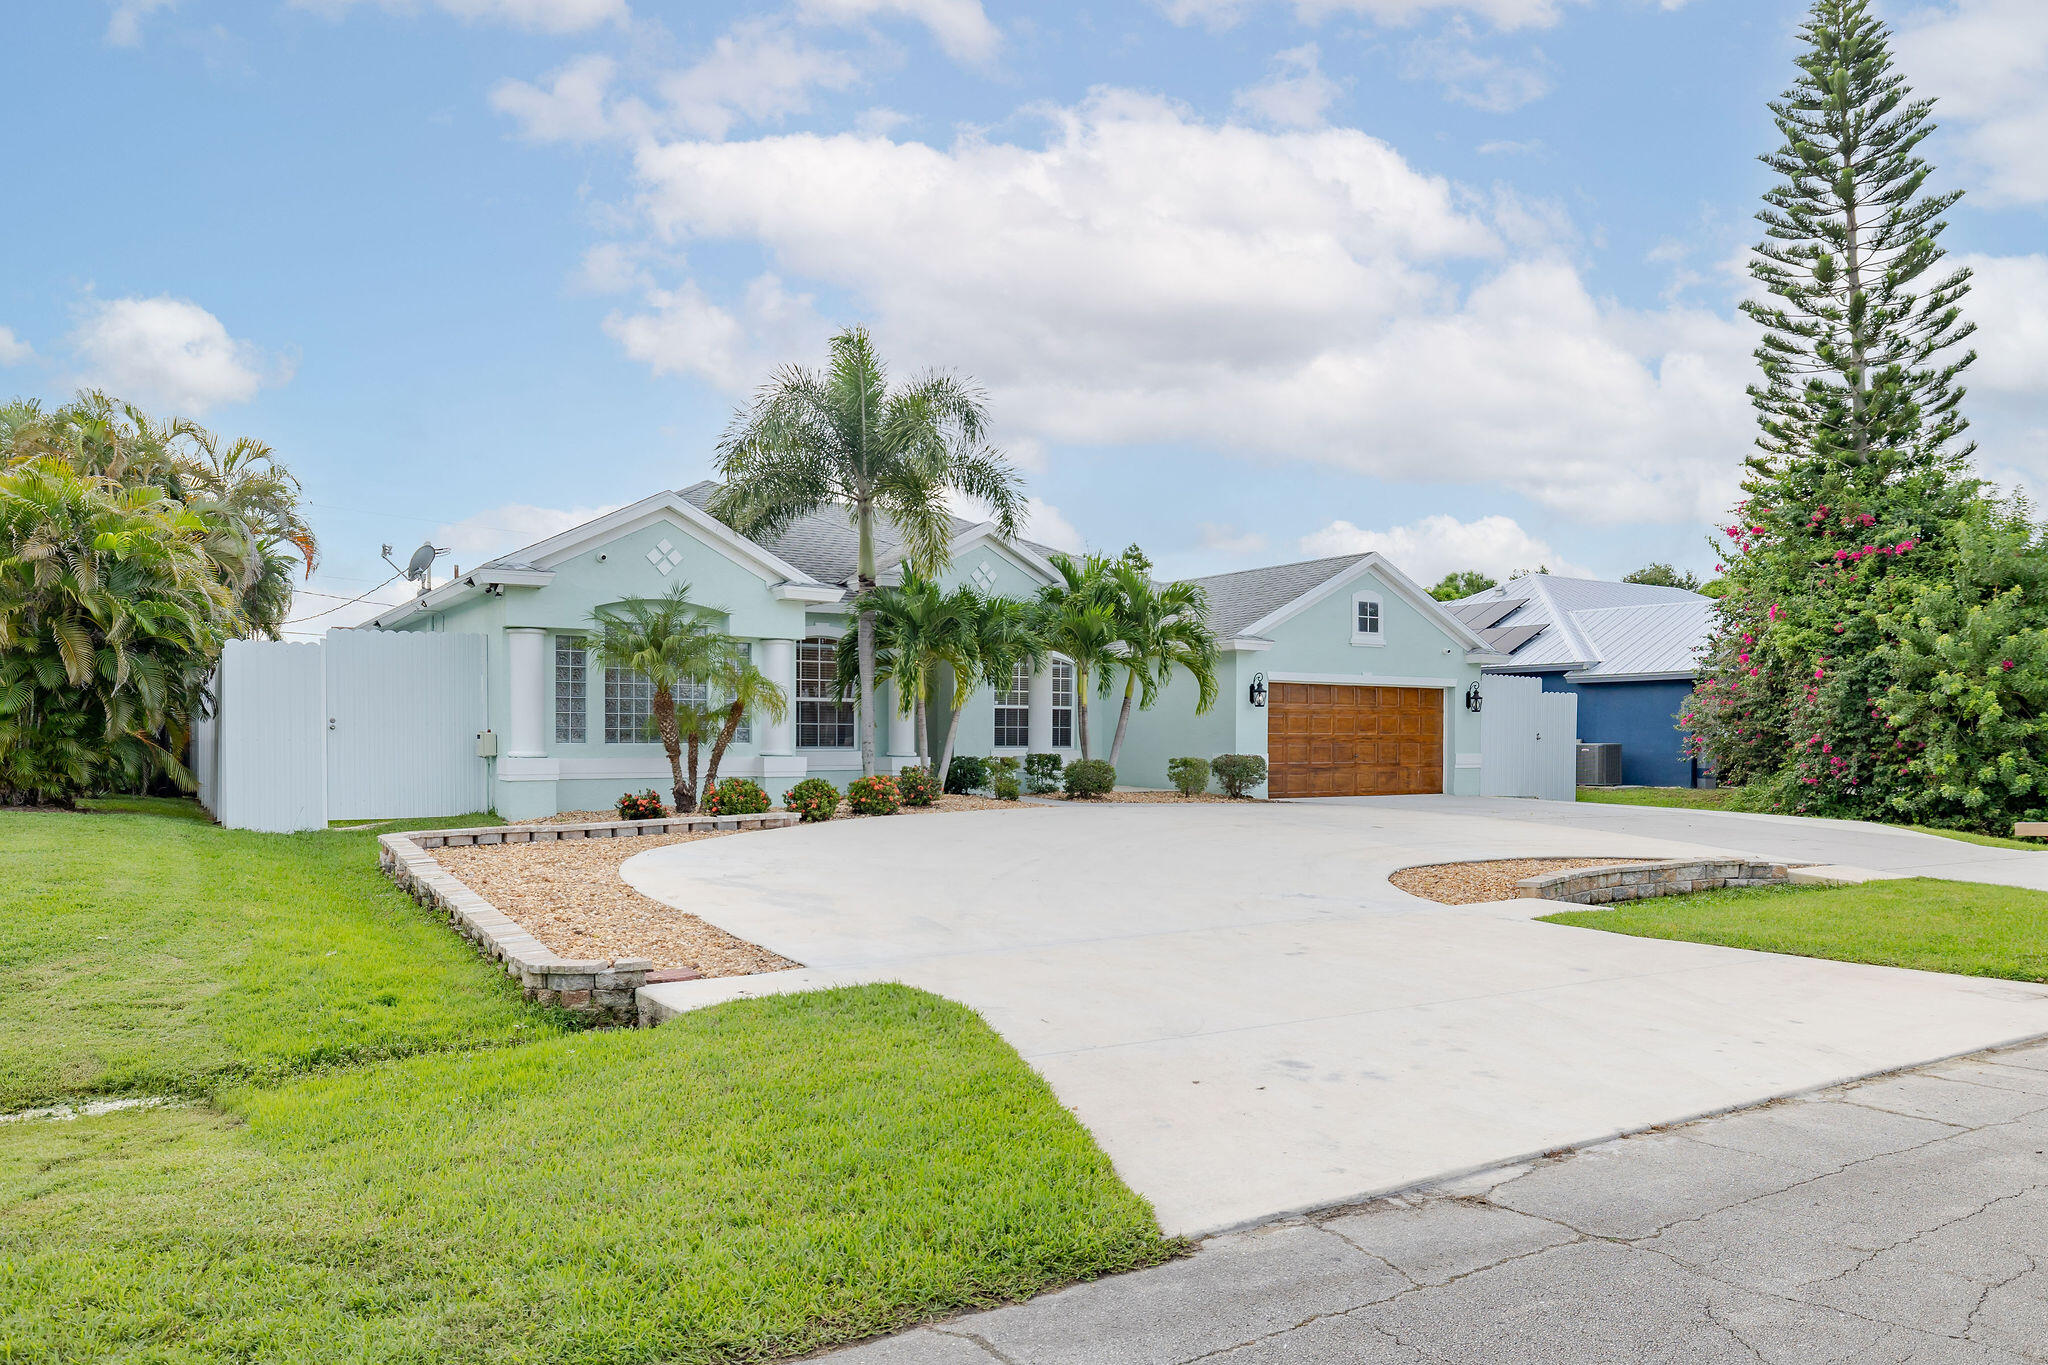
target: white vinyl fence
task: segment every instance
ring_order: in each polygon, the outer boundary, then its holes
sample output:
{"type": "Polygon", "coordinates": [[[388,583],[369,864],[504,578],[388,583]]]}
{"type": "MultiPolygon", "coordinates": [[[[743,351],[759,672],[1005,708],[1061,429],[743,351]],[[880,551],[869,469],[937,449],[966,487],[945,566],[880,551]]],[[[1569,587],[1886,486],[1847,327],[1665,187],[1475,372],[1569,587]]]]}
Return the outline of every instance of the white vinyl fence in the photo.
{"type": "Polygon", "coordinates": [[[1482,756],[1481,795],[1570,801],[1576,799],[1577,696],[1571,694],[1543,692],[1539,678],[1488,674],[1482,683],[1481,738],[1482,756]]]}
{"type": "Polygon", "coordinates": [[[424,818],[485,810],[490,804],[487,761],[476,756],[477,735],[489,725],[484,636],[337,629],[318,643],[229,642],[215,678],[215,714],[194,725],[191,760],[203,805],[228,827],[279,832],[325,828],[331,819],[424,818]]]}

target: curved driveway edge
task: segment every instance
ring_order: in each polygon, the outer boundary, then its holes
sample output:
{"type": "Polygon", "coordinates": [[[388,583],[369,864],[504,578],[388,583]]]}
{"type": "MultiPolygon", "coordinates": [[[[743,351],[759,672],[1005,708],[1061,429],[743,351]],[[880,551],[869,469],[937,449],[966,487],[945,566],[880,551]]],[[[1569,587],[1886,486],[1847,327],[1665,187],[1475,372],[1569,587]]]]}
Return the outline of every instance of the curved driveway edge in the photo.
{"type": "MultiPolygon", "coordinates": [[[[1710,853],[1875,866],[1904,857],[1853,825],[1832,853],[1809,827],[1789,831],[1812,846],[1790,851],[1755,842],[1758,825],[1714,822],[1735,838],[1719,843],[1643,833],[1637,809],[1458,800],[1123,806],[832,824],[657,850],[628,861],[621,872],[634,887],[804,964],[803,972],[646,988],[651,1009],[689,1009],[747,992],[888,979],[930,989],[975,1007],[1051,1082],[1173,1234],[1201,1235],[1373,1196],[1546,1152],[2048,1033],[2048,988],[1612,935],[1533,922],[1531,902],[1452,907],[1416,900],[1386,883],[1388,872],[1414,863],[1525,856],[1612,856],[1629,861],[1710,853]],[[1591,809],[1626,812],[1611,823],[1546,818],[1591,809]]],[[[2030,871],[1987,858],[1996,880],[2030,871]]]]}

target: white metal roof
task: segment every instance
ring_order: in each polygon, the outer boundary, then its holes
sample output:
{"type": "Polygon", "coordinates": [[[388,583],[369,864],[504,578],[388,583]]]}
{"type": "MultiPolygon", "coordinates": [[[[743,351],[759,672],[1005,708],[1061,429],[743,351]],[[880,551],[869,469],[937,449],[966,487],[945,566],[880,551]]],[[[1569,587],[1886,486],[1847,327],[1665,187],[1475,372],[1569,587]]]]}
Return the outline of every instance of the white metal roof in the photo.
{"type": "Polygon", "coordinates": [[[1459,601],[1458,607],[1467,620],[1493,614],[1500,604],[1519,602],[1512,611],[1498,617],[1481,633],[1511,654],[1511,669],[1561,669],[1586,680],[1690,673],[1711,626],[1712,599],[1680,588],[1530,573],[1459,601]]]}

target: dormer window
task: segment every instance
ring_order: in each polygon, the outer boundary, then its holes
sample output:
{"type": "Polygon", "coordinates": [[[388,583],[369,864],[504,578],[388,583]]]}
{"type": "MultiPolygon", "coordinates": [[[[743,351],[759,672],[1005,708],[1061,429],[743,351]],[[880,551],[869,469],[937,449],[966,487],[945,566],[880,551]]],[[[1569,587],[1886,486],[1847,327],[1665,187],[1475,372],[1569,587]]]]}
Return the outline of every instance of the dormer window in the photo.
{"type": "Polygon", "coordinates": [[[1382,601],[1378,593],[1366,591],[1353,594],[1353,622],[1352,641],[1353,645],[1376,646],[1384,644],[1382,601]]]}

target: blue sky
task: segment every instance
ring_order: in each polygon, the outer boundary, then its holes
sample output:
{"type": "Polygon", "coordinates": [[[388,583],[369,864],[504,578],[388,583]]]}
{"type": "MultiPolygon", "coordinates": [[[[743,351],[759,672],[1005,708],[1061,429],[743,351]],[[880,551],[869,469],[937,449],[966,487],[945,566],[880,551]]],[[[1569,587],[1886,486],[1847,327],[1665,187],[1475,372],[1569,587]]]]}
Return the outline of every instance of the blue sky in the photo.
{"type": "MultiPolygon", "coordinates": [[[[0,67],[13,210],[0,218],[0,385],[57,399],[86,382],[271,443],[305,482],[327,555],[301,616],[378,584],[377,544],[434,539],[471,564],[589,512],[700,478],[732,405],[778,362],[815,360],[834,326],[864,321],[902,369],[950,364],[989,387],[999,435],[1026,472],[1041,537],[1113,548],[1138,539],[1169,572],[1207,572],[1372,546],[1426,578],[1468,563],[1498,572],[1530,563],[1613,576],[1655,558],[1710,569],[1705,533],[1747,450],[1750,331],[1735,310],[1770,131],[1763,102],[1787,84],[1800,5],[1776,0],[1179,0],[1071,7],[978,0],[800,0],[750,8],[631,0],[84,0],[18,8],[0,67]]],[[[1971,401],[1987,474],[2018,488],[2048,481],[2048,255],[2048,8],[2027,0],[1888,5],[1905,74],[1944,103],[1930,154],[1965,197],[1945,242],[1979,271],[1980,362],[1971,401]]]]}

